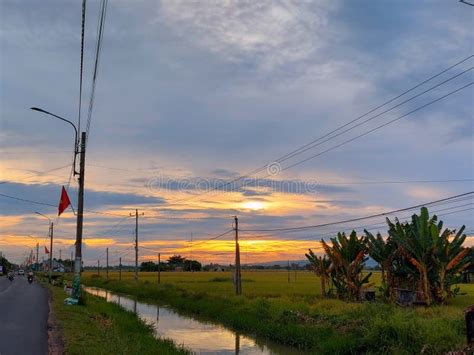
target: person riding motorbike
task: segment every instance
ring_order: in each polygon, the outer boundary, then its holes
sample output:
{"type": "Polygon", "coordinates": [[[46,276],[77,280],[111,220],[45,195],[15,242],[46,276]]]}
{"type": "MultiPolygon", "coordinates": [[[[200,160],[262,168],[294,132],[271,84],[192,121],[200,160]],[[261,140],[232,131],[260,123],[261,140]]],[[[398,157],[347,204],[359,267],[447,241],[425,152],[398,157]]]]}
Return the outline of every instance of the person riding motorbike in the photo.
{"type": "Polygon", "coordinates": [[[30,284],[33,282],[33,272],[30,271],[28,274],[27,279],[30,284]]]}
{"type": "Polygon", "coordinates": [[[8,274],[8,278],[11,282],[12,280],[13,282],[14,276],[13,272],[9,272],[8,274]]]}

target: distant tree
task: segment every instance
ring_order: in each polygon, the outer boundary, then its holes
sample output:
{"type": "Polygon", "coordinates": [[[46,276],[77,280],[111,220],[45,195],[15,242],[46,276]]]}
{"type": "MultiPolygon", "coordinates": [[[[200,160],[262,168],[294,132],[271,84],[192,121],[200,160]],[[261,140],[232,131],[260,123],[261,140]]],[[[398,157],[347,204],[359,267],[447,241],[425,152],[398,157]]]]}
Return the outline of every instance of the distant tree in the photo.
{"type": "Polygon", "coordinates": [[[170,265],[177,266],[183,266],[184,262],[185,264],[186,259],[180,255],[173,255],[175,256],[171,256],[168,260],[168,262],[170,265]]]}
{"type": "Polygon", "coordinates": [[[202,264],[195,260],[185,260],[184,263],[184,270],[187,271],[201,271],[202,269],[202,264]]]}
{"type": "Polygon", "coordinates": [[[158,265],[151,261],[146,261],[148,262],[142,262],[140,266],[140,271],[148,272],[157,271],[158,269],[158,265]]]}
{"type": "Polygon", "coordinates": [[[11,271],[12,265],[5,257],[1,256],[0,257],[0,264],[3,268],[4,269],[4,273],[7,273],[10,269],[11,271]]]}

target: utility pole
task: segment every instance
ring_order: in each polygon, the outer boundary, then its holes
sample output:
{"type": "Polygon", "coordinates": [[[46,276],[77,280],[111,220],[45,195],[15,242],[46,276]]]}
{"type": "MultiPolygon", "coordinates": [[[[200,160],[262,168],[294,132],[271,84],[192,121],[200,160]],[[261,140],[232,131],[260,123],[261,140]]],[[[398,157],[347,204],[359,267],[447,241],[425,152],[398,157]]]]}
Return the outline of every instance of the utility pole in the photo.
{"type": "Polygon", "coordinates": [[[39,261],[39,244],[37,241],[36,248],[36,258],[35,271],[38,272],[39,270],[39,264],[40,266],[39,261]]]}
{"type": "Polygon", "coordinates": [[[109,249],[107,246],[106,251],[106,278],[108,281],[109,277],[109,249]]]}
{"type": "Polygon", "coordinates": [[[50,225],[50,246],[49,265],[49,283],[51,283],[52,279],[52,274],[53,262],[52,258],[53,252],[53,240],[54,222],[51,222],[50,225]]]}
{"type": "Polygon", "coordinates": [[[121,281],[122,268],[122,264],[121,260],[122,260],[120,256],[119,258],[119,281],[121,281]]]}
{"type": "Polygon", "coordinates": [[[85,166],[86,140],[86,132],[82,132],[81,137],[80,146],[80,160],[79,183],[78,199],[77,222],[76,234],[75,253],[74,271],[75,273],[73,285],[73,297],[77,300],[80,298],[81,292],[80,282],[81,278],[82,254],[82,245],[83,223],[84,195],[85,166]]]}
{"type": "Polygon", "coordinates": [[[162,283],[161,282],[161,260],[160,253],[158,253],[158,284],[162,283]]]}
{"type": "Polygon", "coordinates": [[[235,275],[234,279],[235,285],[235,291],[236,295],[241,295],[242,290],[241,279],[241,274],[240,255],[240,251],[238,239],[238,218],[236,215],[234,218],[235,241],[235,275]]]}
{"type": "MultiPolygon", "coordinates": [[[[138,281],[138,218],[139,214],[138,213],[138,209],[136,209],[135,212],[135,256],[135,272],[134,277],[135,281],[138,281]]],[[[130,215],[131,216],[132,216],[131,212],[130,215]]]]}
{"type": "Polygon", "coordinates": [[[97,274],[100,275],[100,260],[97,260],[97,274]]]}
{"type": "Polygon", "coordinates": [[[136,209],[135,214],[136,223],[135,230],[135,277],[135,281],[139,280],[138,279],[138,209],[136,209]]]}
{"type": "Polygon", "coordinates": [[[62,260],[62,249],[60,249],[59,258],[59,260],[62,260]]]}
{"type": "Polygon", "coordinates": [[[290,264],[288,259],[287,271],[288,283],[290,283],[290,264]]]}

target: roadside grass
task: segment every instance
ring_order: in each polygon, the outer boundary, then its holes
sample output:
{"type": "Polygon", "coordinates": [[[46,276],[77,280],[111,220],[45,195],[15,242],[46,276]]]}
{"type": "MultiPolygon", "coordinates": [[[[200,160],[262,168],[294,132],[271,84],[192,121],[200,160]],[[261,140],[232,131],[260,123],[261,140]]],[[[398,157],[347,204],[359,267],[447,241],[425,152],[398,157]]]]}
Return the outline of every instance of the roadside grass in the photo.
{"type": "MultiPolygon", "coordinates": [[[[289,284],[287,272],[245,271],[243,277],[253,281],[245,284],[242,297],[234,296],[231,273],[215,272],[175,273],[169,272],[161,274],[162,285],[157,285],[156,273],[140,273],[138,284],[133,279],[133,274],[122,273],[122,281],[118,281],[118,274],[110,272],[108,281],[92,273],[84,273],[83,280],[85,284],[105,288],[120,293],[131,295],[143,301],[169,304],[176,309],[198,317],[219,322],[239,331],[317,353],[390,353],[394,354],[415,353],[439,354],[462,348],[465,340],[465,327],[463,319],[463,310],[474,298],[474,285],[462,285],[462,291],[468,293],[457,298],[450,305],[425,308],[401,308],[395,305],[380,303],[349,303],[334,299],[321,299],[318,279],[311,273],[299,271],[294,282],[292,274],[289,284]]],[[[374,279],[381,278],[376,273],[374,279]]]]}
{"type": "Polygon", "coordinates": [[[186,350],[178,348],[172,341],[153,338],[153,328],[147,325],[137,318],[134,314],[123,309],[119,306],[88,294],[85,299],[85,305],[71,306],[66,305],[62,302],[67,297],[64,291],[59,287],[50,287],[53,299],[52,304],[54,313],[64,339],[64,354],[71,354],[171,354],[190,354],[186,350]]]}

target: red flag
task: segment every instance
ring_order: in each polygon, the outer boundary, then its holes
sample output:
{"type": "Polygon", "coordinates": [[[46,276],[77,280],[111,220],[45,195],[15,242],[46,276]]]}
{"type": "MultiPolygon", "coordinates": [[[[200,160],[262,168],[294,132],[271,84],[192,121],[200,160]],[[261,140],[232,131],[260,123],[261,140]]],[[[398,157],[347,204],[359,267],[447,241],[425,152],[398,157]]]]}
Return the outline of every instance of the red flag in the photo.
{"type": "Polygon", "coordinates": [[[45,254],[49,254],[49,251],[46,246],[44,246],[45,254]]]}
{"type": "Polygon", "coordinates": [[[71,203],[66,190],[63,185],[62,189],[58,209],[58,216],[60,216],[64,211],[71,203]]]}

